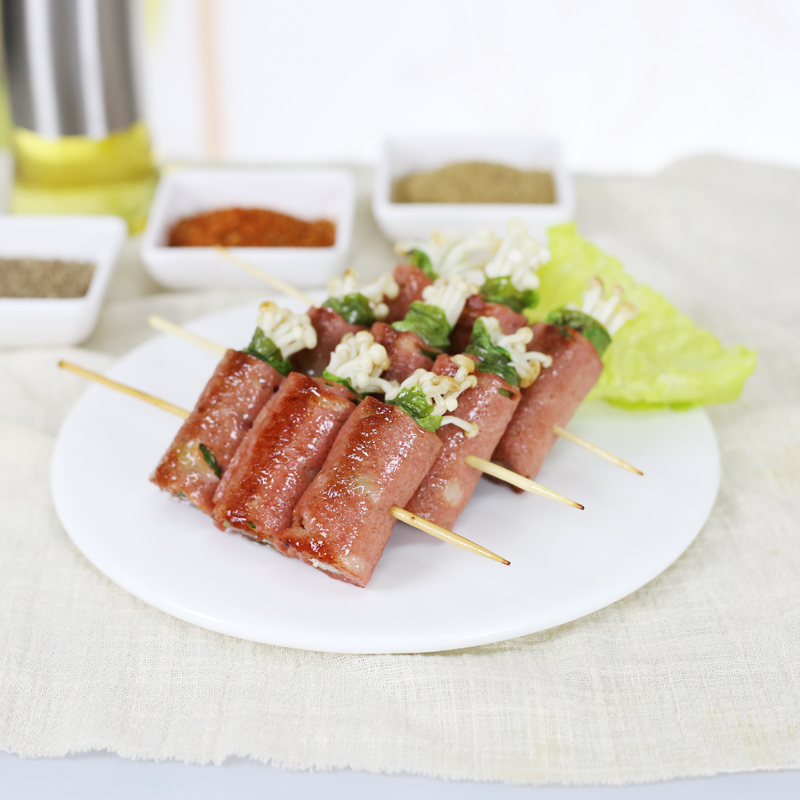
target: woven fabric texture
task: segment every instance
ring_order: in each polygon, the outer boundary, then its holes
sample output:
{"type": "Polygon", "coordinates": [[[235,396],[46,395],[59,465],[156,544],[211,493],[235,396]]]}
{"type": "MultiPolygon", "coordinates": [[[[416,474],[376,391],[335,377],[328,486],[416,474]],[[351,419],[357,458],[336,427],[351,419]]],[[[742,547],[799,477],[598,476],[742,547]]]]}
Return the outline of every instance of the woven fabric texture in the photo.
{"type": "MultiPolygon", "coordinates": [[[[243,293],[162,293],[147,278],[130,246],[96,333],[82,349],[0,351],[0,748],[32,758],[103,749],[128,757],[218,763],[235,754],[294,769],[353,769],[523,783],[629,783],[717,773],[800,766],[800,357],[794,341],[800,304],[800,172],[706,156],[682,162],[652,178],[579,178],[579,229],[724,341],[759,348],[759,366],[738,402],[710,410],[722,452],[722,488],[710,519],[691,548],[655,581],[607,609],[547,632],[475,649],[427,655],[359,656],[302,652],[237,640],[182,623],[134,598],[97,571],[73,546],[54,513],[49,486],[49,464],[58,427],[85,386],[54,367],[58,357],[100,369],[150,335],[144,320],[153,311],[180,321],[243,301],[243,293]]],[[[360,172],[362,191],[353,264],[368,276],[391,263],[390,248],[374,227],[366,206],[367,173],[360,172]]]]}

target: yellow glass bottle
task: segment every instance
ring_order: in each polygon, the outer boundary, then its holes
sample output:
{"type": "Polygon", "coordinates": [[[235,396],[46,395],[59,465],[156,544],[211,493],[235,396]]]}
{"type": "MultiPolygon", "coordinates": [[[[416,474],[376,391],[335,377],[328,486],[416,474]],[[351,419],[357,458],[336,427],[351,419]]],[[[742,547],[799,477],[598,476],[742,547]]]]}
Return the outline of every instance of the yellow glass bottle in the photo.
{"type": "Polygon", "coordinates": [[[144,227],[158,176],[153,159],[147,127],[142,121],[127,129],[113,132],[104,139],[95,140],[85,136],[67,136],[51,139],[24,128],[15,128],[12,135],[15,159],[15,177],[11,200],[11,212],[25,214],[109,214],[121,216],[127,221],[131,232],[141,231],[144,227]]]}
{"type": "Polygon", "coordinates": [[[3,39],[13,122],[12,142],[15,159],[15,178],[11,196],[11,211],[28,214],[111,214],[123,217],[133,232],[143,229],[157,179],[148,131],[140,113],[133,56],[136,26],[131,19],[137,7],[126,0],[65,0],[44,4],[35,0],[17,0],[2,3],[3,39]]]}

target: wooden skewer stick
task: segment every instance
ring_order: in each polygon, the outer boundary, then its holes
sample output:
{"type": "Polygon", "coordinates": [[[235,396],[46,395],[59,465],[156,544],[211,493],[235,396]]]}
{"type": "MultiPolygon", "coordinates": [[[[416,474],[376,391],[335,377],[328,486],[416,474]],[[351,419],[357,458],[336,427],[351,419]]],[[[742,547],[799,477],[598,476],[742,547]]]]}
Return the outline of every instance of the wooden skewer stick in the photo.
{"type": "Polygon", "coordinates": [[[316,308],[320,305],[306,294],[280,279],[269,274],[243,259],[239,257],[223,246],[215,245],[215,249],[225,258],[235,264],[263,282],[282,293],[294,297],[308,306],[316,308]]]}
{"type": "Polygon", "coordinates": [[[472,552],[506,565],[511,564],[508,560],[465,538],[433,522],[397,506],[391,506],[390,512],[395,518],[407,524],[444,541],[455,545],[472,552]]]}
{"type": "Polygon", "coordinates": [[[567,430],[561,426],[555,425],[553,429],[557,435],[582,447],[608,461],[622,468],[640,475],[644,473],[629,463],[567,430]]]}
{"type": "MultiPolygon", "coordinates": [[[[391,506],[390,513],[396,518],[431,535],[469,551],[506,565],[511,564],[508,560],[453,532],[397,506],[391,506]]],[[[167,401],[108,378],[100,374],[65,361],[59,361],[58,366],[82,377],[146,402],[182,418],[186,420],[190,412],[167,401]]]]}
{"type": "Polygon", "coordinates": [[[584,506],[530,479],[499,465],[470,454],[466,459],[466,463],[471,467],[524,490],[567,505],[583,510],[584,506]]]}
{"type": "Polygon", "coordinates": [[[100,374],[65,361],[59,361],[58,366],[74,373],[86,379],[90,380],[158,407],[168,412],[176,415],[184,419],[188,418],[190,412],[182,408],[162,399],[115,381],[100,374]]]}
{"type": "Polygon", "coordinates": [[[226,348],[219,344],[189,331],[184,328],[157,315],[150,315],[148,318],[149,325],[155,329],[182,338],[187,341],[203,348],[211,352],[221,356],[226,353],[226,348]]]}

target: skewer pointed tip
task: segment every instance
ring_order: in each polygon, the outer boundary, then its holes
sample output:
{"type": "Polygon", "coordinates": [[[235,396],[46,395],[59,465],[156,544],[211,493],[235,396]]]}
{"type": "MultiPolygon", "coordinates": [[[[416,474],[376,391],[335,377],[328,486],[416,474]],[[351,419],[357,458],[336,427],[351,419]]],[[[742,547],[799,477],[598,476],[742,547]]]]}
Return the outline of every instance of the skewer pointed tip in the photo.
{"type": "Polygon", "coordinates": [[[466,459],[467,465],[518,488],[581,510],[585,509],[583,505],[530,479],[491,461],[470,454],[466,459]]]}
{"type": "Polygon", "coordinates": [[[420,530],[444,541],[462,548],[471,552],[505,565],[510,565],[510,561],[468,539],[414,513],[396,506],[391,506],[390,512],[395,518],[420,530]]]}
{"type": "Polygon", "coordinates": [[[559,436],[578,445],[613,464],[626,470],[642,476],[643,472],[624,460],[593,444],[560,426],[556,425],[552,428],[558,437],[559,436]]]}

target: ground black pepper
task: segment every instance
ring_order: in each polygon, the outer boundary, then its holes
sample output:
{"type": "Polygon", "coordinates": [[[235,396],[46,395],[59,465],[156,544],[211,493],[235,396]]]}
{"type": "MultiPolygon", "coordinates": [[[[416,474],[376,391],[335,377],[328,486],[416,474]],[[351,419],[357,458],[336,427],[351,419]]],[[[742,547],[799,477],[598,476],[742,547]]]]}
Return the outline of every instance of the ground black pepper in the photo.
{"type": "Polygon", "coordinates": [[[553,175],[547,172],[531,170],[526,171],[495,163],[473,161],[452,164],[433,171],[409,174],[397,180],[393,188],[392,201],[398,203],[479,203],[546,204],[555,202],[553,175]]]}
{"type": "Polygon", "coordinates": [[[95,268],[92,263],[28,258],[0,259],[0,297],[15,298],[77,298],[85,296],[88,291],[95,268]]]}

